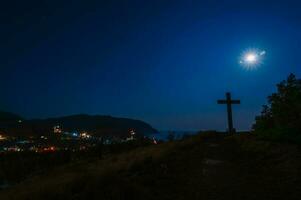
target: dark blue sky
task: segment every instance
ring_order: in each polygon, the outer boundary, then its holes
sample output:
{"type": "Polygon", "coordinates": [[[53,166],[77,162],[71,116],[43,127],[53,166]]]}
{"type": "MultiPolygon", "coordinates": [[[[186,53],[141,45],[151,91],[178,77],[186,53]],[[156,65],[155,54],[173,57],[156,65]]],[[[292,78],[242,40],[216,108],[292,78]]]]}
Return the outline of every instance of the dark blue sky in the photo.
{"type": "Polygon", "coordinates": [[[28,118],[58,116],[78,113],[99,114],[133,118],[144,120],[159,129],[195,130],[200,129],[226,129],[226,107],[216,104],[216,99],[223,98],[226,91],[232,91],[234,98],[241,98],[242,104],[234,108],[235,126],[239,129],[249,129],[255,117],[260,111],[268,95],[275,91],[275,84],[284,79],[292,72],[301,77],[301,4],[296,1],[219,1],[215,0],[201,1],[178,0],[126,1],[62,1],[31,1],[18,0],[1,6],[0,51],[0,89],[1,93],[0,109],[18,113],[28,118]],[[248,48],[258,48],[266,51],[264,62],[257,70],[247,71],[238,64],[240,54],[248,48]]]}

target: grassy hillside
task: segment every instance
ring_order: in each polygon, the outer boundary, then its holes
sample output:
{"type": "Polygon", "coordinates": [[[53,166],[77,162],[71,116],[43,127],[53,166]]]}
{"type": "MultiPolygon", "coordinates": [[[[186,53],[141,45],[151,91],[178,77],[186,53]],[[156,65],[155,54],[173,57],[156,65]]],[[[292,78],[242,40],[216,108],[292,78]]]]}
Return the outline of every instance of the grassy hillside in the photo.
{"type": "Polygon", "coordinates": [[[41,199],[108,199],[112,200],[127,199],[133,200],[138,199],[150,200],[155,199],[230,199],[299,199],[301,194],[301,160],[300,147],[295,145],[274,143],[257,140],[251,135],[243,135],[227,137],[216,134],[207,134],[202,136],[197,136],[183,140],[139,148],[125,153],[108,156],[101,160],[97,159],[75,163],[56,168],[44,174],[29,179],[10,189],[2,191],[0,195],[0,200],[13,199],[28,199],[32,200],[41,199]]]}

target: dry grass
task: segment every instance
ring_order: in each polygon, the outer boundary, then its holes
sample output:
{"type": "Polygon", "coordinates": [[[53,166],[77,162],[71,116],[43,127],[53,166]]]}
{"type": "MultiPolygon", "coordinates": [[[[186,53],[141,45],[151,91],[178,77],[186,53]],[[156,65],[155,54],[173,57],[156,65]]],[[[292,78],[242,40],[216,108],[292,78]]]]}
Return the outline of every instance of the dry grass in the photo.
{"type": "Polygon", "coordinates": [[[295,145],[288,145],[259,141],[251,136],[243,135],[225,138],[214,134],[208,134],[201,136],[197,136],[181,141],[171,142],[159,145],[139,148],[126,153],[110,156],[101,160],[88,161],[76,163],[53,169],[43,176],[35,177],[1,193],[0,200],[11,200],[64,199],[109,199],[114,200],[129,199],[133,200],[138,199],[150,200],[155,199],[262,199],[294,199],[300,196],[301,176],[300,171],[301,167],[300,148],[295,145]],[[204,161],[208,160],[220,161],[213,164],[204,161]]]}

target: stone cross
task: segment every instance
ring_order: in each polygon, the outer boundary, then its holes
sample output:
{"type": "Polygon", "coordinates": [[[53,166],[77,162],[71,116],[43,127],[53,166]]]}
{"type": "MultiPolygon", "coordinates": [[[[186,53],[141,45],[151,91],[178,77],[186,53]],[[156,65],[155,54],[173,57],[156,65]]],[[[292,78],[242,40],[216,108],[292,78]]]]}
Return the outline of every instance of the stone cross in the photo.
{"type": "Polygon", "coordinates": [[[224,100],[218,100],[217,103],[220,104],[227,104],[227,108],[228,122],[228,130],[230,134],[235,132],[235,129],[233,127],[232,108],[232,104],[240,104],[240,100],[232,100],[231,98],[231,94],[232,93],[228,92],[226,94],[226,99],[224,100]]]}

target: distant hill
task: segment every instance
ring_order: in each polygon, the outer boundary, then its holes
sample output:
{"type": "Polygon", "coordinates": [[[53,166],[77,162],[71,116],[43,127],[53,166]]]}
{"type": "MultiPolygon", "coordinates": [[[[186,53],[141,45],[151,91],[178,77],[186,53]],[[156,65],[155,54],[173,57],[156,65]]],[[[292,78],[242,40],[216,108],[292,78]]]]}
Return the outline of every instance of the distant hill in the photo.
{"type": "Polygon", "coordinates": [[[109,116],[93,115],[84,115],[86,114],[75,115],[53,118],[44,119],[22,120],[22,123],[19,123],[17,119],[23,119],[15,115],[11,114],[6,116],[11,117],[11,121],[16,123],[6,123],[7,121],[0,122],[0,130],[2,127],[2,131],[6,132],[12,135],[22,136],[27,135],[45,135],[52,134],[53,128],[54,126],[58,125],[65,131],[71,132],[76,131],[87,131],[96,136],[124,136],[129,134],[129,130],[133,129],[138,133],[136,134],[145,135],[152,134],[158,132],[148,124],[142,121],[124,118],[118,118],[109,116]]]}
{"type": "Polygon", "coordinates": [[[23,117],[19,116],[19,115],[4,111],[0,111],[0,132],[5,131],[5,130],[13,128],[18,126],[18,123],[21,121],[23,121],[23,117]]]}
{"type": "Polygon", "coordinates": [[[3,122],[17,122],[19,120],[23,120],[23,117],[20,116],[9,112],[4,111],[0,111],[0,123],[3,122]]]}

